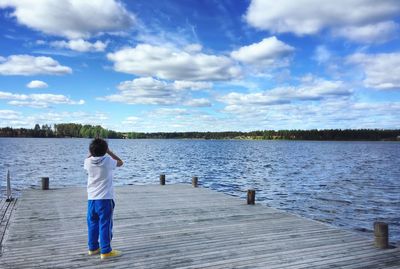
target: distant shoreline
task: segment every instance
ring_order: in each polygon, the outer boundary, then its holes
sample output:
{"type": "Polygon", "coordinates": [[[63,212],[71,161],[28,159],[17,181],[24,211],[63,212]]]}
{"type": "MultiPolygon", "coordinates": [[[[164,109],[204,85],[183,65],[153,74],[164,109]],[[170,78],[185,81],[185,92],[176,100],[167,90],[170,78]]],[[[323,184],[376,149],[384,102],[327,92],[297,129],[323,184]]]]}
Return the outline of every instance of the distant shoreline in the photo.
{"type": "Polygon", "coordinates": [[[261,130],[245,132],[241,131],[205,132],[154,132],[150,133],[138,132],[119,132],[103,128],[102,126],[84,125],[73,123],[63,123],[52,126],[48,125],[41,125],[36,124],[33,129],[4,127],[0,129],[0,137],[30,137],[51,138],[55,137],[60,138],[91,138],[98,137],[112,139],[187,139],[210,140],[262,140],[313,141],[400,141],[400,129],[329,129],[319,130],[315,129],[307,130],[261,130]]]}
{"type": "MultiPolygon", "coordinates": [[[[245,138],[247,139],[241,138],[213,138],[209,139],[203,138],[107,138],[105,139],[120,140],[187,140],[210,141],[224,141],[222,140],[229,141],[298,141],[321,142],[325,142],[323,141],[330,142],[400,142],[400,139],[396,139],[390,140],[386,139],[378,140],[368,140],[364,139],[354,140],[356,139],[350,140],[323,140],[301,139],[259,139],[245,138]]],[[[26,138],[41,139],[45,138],[50,139],[94,139],[89,137],[20,137],[4,136],[0,136],[0,138],[26,138]]]]}

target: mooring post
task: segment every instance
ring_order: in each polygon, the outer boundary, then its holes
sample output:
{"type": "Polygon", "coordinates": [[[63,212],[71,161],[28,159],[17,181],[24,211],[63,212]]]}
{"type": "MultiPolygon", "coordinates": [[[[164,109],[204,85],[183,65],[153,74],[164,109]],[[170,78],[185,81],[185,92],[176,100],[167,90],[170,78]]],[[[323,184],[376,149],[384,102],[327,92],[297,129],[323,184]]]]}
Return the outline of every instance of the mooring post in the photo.
{"type": "Polygon", "coordinates": [[[374,222],[374,227],[375,243],[375,247],[382,249],[386,249],[389,248],[388,232],[389,232],[388,224],[384,222],[383,222],[378,221],[374,222]]]}
{"type": "Polygon", "coordinates": [[[247,204],[252,205],[256,204],[255,203],[255,190],[253,189],[249,189],[247,192],[247,204]]]}
{"type": "Polygon", "coordinates": [[[193,176],[192,179],[192,186],[196,188],[197,186],[198,188],[198,177],[197,176],[193,176]]]}
{"type": "Polygon", "coordinates": [[[49,190],[49,177],[42,177],[41,180],[41,186],[42,190],[49,190]]]}
{"type": "Polygon", "coordinates": [[[10,172],[11,171],[7,170],[6,183],[7,181],[7,188],[6,186],[7,196],[6,201],[9,202],[11,202],[13,200],[11,190],[10,176],[10,172]]]}
{"type": "Polygon", "coordinates": [[[160,177],[160,185],[165,185],[165,174],[161,174],[160,177]]]}

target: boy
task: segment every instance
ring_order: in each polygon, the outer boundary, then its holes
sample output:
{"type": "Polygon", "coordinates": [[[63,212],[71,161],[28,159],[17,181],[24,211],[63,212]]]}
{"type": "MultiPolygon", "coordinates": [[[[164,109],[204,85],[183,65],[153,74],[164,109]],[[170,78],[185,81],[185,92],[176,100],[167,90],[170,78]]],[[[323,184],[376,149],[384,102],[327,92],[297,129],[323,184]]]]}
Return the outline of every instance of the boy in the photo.
{"type": "Polygon", "coordinates": [[[97,137],[91,143],[89,147],[90,155],[84,160],[84,168],[88,173],[87,194],[88,192],[88,208],[87,215],[89,255],[95,255],[101,253],[101,260],[105,259],[120,256],[121,252],[116,250],[112,250],[111,246],[112,234],[112,222],[114,206],[114,193],[112,181],[113,179],[113,174],[112,170],[123,165],[123,161],[108,149],[108,145],[106,141],[97,137]],[[100,246],[98,241],[100,236],[100,246]],[[109,156],[105,156],[107,152],[109,156]]]}

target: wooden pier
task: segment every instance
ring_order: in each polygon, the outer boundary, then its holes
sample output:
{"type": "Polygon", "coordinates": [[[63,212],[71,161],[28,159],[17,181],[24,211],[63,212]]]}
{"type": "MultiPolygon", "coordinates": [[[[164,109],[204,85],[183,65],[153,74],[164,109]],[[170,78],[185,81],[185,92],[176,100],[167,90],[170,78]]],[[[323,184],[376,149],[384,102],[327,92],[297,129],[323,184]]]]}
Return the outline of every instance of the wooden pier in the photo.
{"type": "Polygon", "coordinates": [[[1,253],[1,248],[3,240],[4,239],[6,230],[8,227],[12,213],[15,207],[17,200],[18,199],[13,199],[9,202],[8,199],[0,199],[0,255],[1,253]]]}
{"type": "Polygon", "coordinates": [[[203,188],[194,188],[190,185],[153,185],[116,187],[116,206],[114,216],[114,231],[113,248],[123,251],[123,256],[111,260],[101,261],[99,256],[87,256],[86,211],[86,188],[70,188],[43,190],[26,190],[19,199],[4,240],[0,260],[0,268],[182,268],[283,268],[287,269],[314,268],[400,268],[400,250],[396,248],[382,250],[375,248],[373,237],[367,237],[260,205],[247,205],[246,200],[230,196],[203,188]]]}

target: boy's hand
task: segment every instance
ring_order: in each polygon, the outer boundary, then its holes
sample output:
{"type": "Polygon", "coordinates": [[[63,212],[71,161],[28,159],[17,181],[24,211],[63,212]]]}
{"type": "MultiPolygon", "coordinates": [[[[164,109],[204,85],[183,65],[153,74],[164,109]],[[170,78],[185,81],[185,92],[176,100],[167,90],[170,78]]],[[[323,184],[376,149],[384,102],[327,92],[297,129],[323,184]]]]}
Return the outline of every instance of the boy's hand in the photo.
{"type": "Polygon", "coordinates": [[[119,167],[123,165],[123,161],[109,149],[107,149],[107,153],[115,160],[117,161],[117,167],[119,167]]]}

